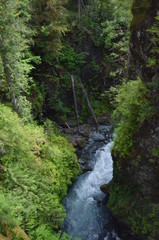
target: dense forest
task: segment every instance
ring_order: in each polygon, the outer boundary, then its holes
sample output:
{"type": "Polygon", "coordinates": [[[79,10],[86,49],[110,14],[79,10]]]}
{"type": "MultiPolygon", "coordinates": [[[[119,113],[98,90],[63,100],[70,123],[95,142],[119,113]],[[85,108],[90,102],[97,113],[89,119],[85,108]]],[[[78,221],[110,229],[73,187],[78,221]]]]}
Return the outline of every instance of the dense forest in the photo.
{"type": "Polygon", "coordinates": [[[0,0],[0,7],[0,239],[5,240],[18,239],[30,240],[64,240],[72,238],[66,234],[62,234],[61,230],[66,213],[63,206],[63,200],[67,193],[69,187],[81,172],[75,150],[72,145],[59,129],[76,126],[77,119],[80,125],[86,123],[93,124],[94,115],[97,123],[104,117],[114,126],[115,135],[112,153],[114,161],[114,178],[107,187],[110,195],[108,205],[116,218],[129,227],[130,231],[141,239],[155,240],[159,239],[159,129],[158,121],[159,97],[159,70],[158,65],[159,43],[159,5],[158,0],[35,0],[0,0]],[[90,105],[93,110],[93,115],[90,109],[90,105]]]}

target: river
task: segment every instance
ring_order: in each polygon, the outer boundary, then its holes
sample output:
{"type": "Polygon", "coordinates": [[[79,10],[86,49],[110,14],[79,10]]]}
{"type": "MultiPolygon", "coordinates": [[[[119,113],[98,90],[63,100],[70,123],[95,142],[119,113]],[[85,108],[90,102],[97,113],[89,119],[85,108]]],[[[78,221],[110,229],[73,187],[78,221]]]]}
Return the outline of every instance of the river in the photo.
{"type": "MultiPolygon", "coordinates": [[[[111,153],[111,149],[113,145],[110,134],[111,127],[109,125],[108,127],[104,127],[99,131],[92,134],[89,144],[86,147],[84,151],[89,154],[89,165],[93,171],[88,171],[85,173],[81,174],[71,188],[66,198],[64,203],[67,215],[64,223],[63,230],[65,232],[72,236],[74,238],[79,237],[83,240],[107,240],[112,239],[121,240],[114,231],[113,229],[107,228],[111,219],[111,215],[108,209],[106,204],[107,200],[107,196],[100,189],[100,185],[106,184],[110,182],[113,176],[113,163],[111,153]]],[[[81,160],[84,161],[84,159],[81,160]]]]}

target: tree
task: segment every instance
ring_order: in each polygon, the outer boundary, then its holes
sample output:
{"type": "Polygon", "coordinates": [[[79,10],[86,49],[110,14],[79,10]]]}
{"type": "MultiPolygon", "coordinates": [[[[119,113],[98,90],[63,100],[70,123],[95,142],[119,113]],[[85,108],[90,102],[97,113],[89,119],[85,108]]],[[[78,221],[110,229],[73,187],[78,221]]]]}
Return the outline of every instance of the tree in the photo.
{"type": "Polygon", "coordinates": [[[0,55],[3,65],[4,76],[6,81],[7,91],[12,102],[14,110],[27,119],[30,114],[31,105],[27,99],[27,96],[29,92],[29,80],[30,82],[29,74],[33,66],[30,63],[32,59],[32,56],[29,49],[32,39],[33,32],[29,24],[31,16],[30,11],[30,0],[23,1],[7,0],[8,1],[2,0],[0,3],[1,14],[0,17],[0,22],[1,42],[0,55]]]}
{"type": "MultiPolygon", "coordinates": [[[[63,47],[63,38],[66,33],[69,29],[67,19],[68,13],[65,6],[68,0],[36,0],[33,1],[32,24],[36,31],[36,35],[34,38],[34,45],[32,48],[33,53],[40,56],[41,61],[40,65],[39,62],[34,64],[35,70],[32,71],[32,75],[34,79],[34,84],[32,88],[32,93],[34,100],[33,111],[36,118],[41,120],[44,113],[49,110],[49,106],[50,99],[54,99],[58,89],[59,84],[59,80],[58,71],[56,67],[57,63],[57,59],[62,51],[63,47]]],[[[60,101],[58,98],[56,102],[60,101]]]]}
{"type": "Polygon", "coordinates": [[[61,1],[55,0],[36,0],[33,4],[33,12],[32,21],[37,33],[35,39],[35,45],[34,50],[40,52],[40,56],[42,57],[42,61],[44,61],[48,63],[52,63],[52,62],[57,56],[62,47],[62,42],[61,40],[64,34],[68,31],[67,16],[67,11],[65,7],[67,0],[59,0],[61,1]]]}

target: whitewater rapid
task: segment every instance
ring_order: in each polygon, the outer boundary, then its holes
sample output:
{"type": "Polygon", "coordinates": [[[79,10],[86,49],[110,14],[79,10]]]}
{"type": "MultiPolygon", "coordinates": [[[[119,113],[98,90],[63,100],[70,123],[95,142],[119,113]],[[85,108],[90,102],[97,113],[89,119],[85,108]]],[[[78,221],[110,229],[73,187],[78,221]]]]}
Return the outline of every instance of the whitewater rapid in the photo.
{"type": "MultiPolygon", "coordinates": [[[[82,174],[74,184],[70,190],[65,200],[65,206],[67,215],[64,224],[63,230],[74,238],[77,237],[81,237],[82,240],[96,240],[103,239],[108,240],[110,234],[114,234],[114,238],[116,233],[111,233],[106,231],[106,227],[109,222],[110,217],[110,213],[106,206],[106,202],[107,196],[100,190],[100,186],[108,183],[112,180],[113,174],[113,163],[111,153],[111,149],[113,145],[113,142],[111,142],[97,150],[92,159],[90,159],[90,165],[93,166],[93,170],[82,174]]],[[[116,235],[116,240],[120,239],[116,235]]]]}

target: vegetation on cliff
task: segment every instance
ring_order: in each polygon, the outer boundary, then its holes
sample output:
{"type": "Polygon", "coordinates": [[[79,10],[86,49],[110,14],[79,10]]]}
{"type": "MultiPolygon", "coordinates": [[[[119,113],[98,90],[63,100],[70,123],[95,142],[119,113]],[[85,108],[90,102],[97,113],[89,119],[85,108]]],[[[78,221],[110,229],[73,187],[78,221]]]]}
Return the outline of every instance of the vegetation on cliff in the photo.
{"type": "Polygon", "coordinates": [[[132,11],[134,15],[131,26],[130,51],[130,77],[136,78],[141,77],[137,80],[122,84],[117,90],[117,94],[115,98],[116,107],[113,113],[116,124],[115,131],[118,135],[116,139],[113,152],[114,158],[114,179],[110,185],[110,195],[109,206],[117,217],[124,223],[129,226],[134,234],[138,234],[139,239],[155,240],[159,238],[159,217],[158,186],[159,188],[158,173],[159,166],[158,159],[159,155],[158,148],[159,144],[158,129],[158,107],[159,99],[157,95],[159,83],[157,62],[158,54],[158,31],[159,33],[157,12],[159,7],[157,1],[146,1],[133,1],[132,11]]]}
{"type": "Polygon", "coordinates": [[[150,119],[153,115],[153,109],[150,102],[150,93],[145,84],[140,79],[127,82],[123,82],[121,86],[110,88],[114,95],[113,104],[115,108],[112,115],[114,121],[115,127],[115,132],[117,135],[113,149],[115,155],[119,155],[120,157],[124,157],[129,154],[132,149],[133,145],[133,137],[139,127],[145,120],[150,119]]]}
{"type": "Polygon", "coordinates": [[[14,228],[19,225],[32,239],[50,239],[53,234],[53,231],[57,230],[62,224],[65,216],[65,212],[62,204],[62,200],[66,194],[68,187],[79,172],[79,167],[73,147],[69,144],[65,138],[60,136],[50,122],[46,122],[46,131],[44,134],[44,128],[40,127],[35,124],[27,124],[22,120],[18,118],[17,114],[12,112],[11,109],[1,104],[0,107],[0,127],[1,131],[0,142],[0,154],[1,158],[0,163],[0,200],[1,204],[0,217],[0,224],[2,233],[6,236],[8,228],[14,228]],[[45,238],[46,233],[50,234],[50,238],[45,238]]]}

